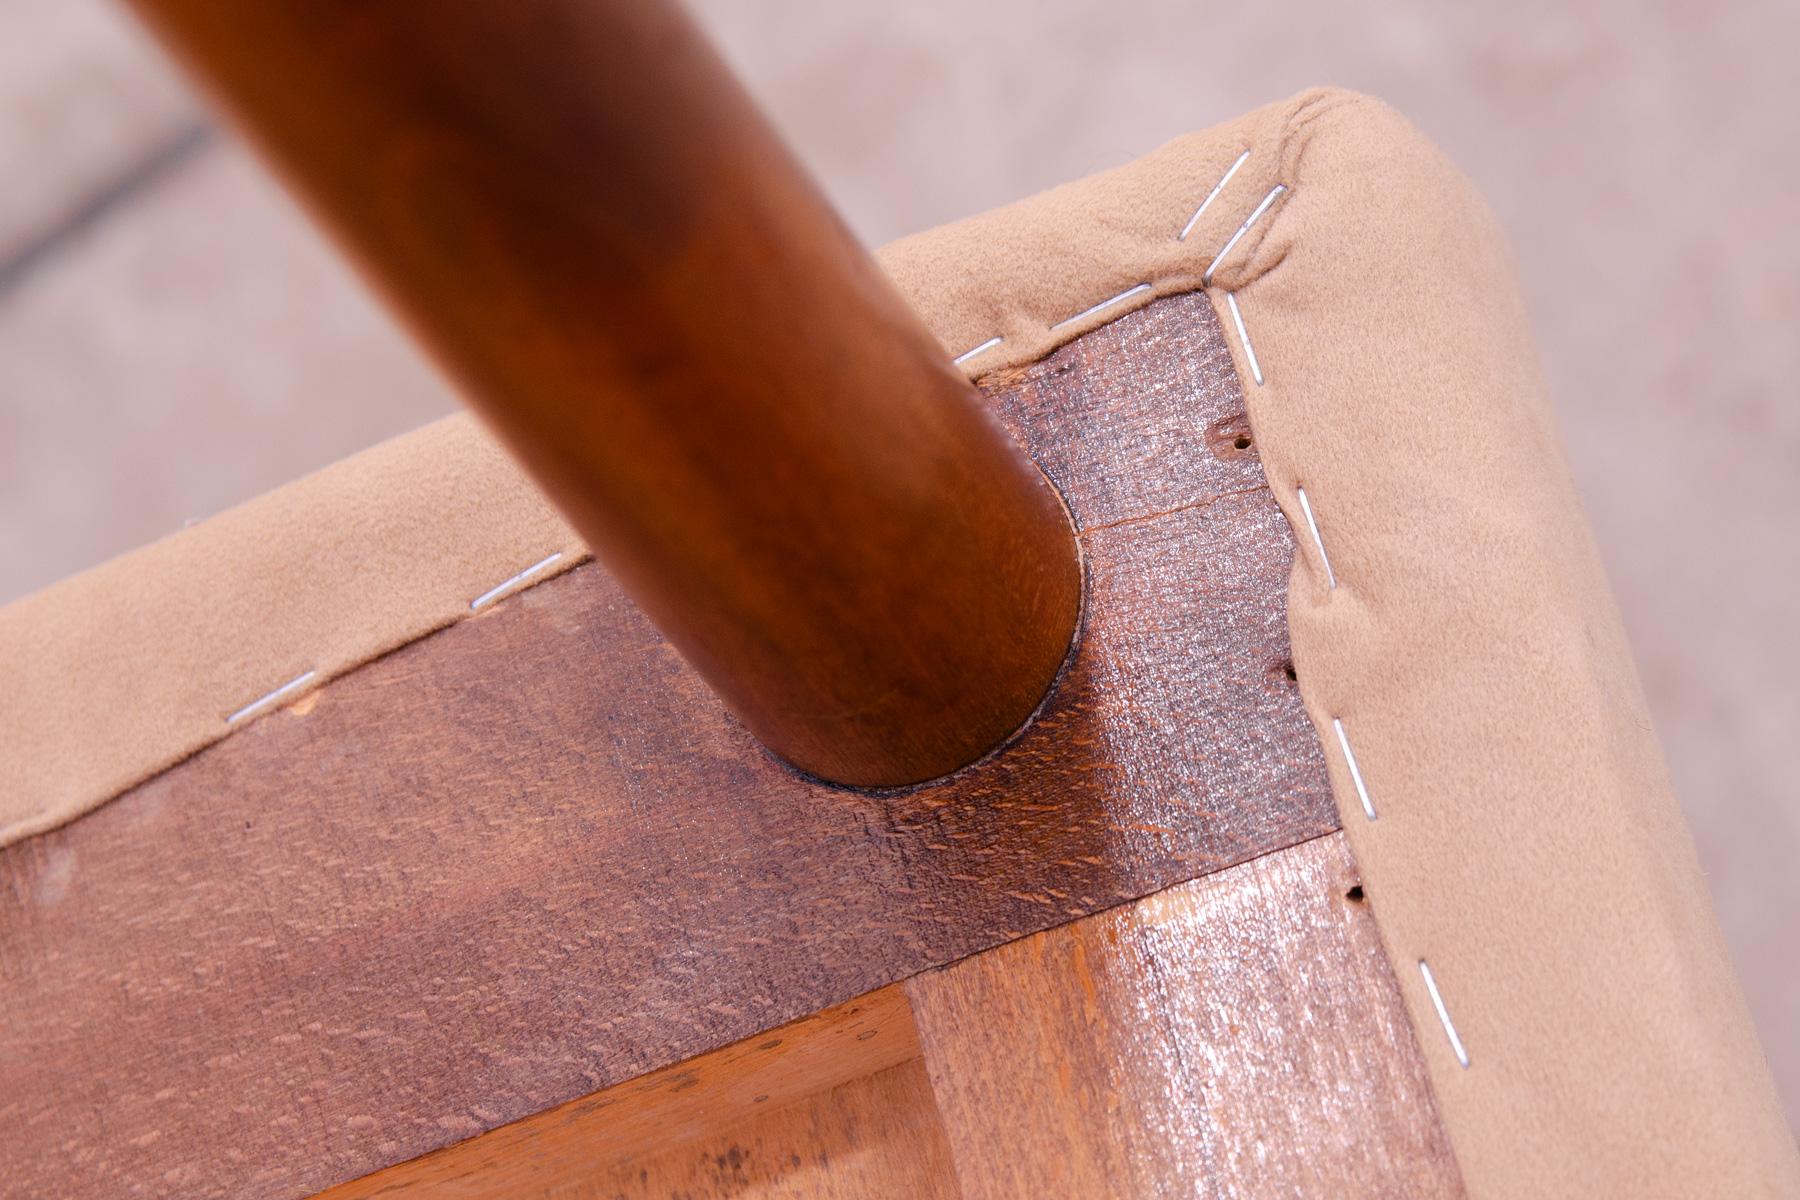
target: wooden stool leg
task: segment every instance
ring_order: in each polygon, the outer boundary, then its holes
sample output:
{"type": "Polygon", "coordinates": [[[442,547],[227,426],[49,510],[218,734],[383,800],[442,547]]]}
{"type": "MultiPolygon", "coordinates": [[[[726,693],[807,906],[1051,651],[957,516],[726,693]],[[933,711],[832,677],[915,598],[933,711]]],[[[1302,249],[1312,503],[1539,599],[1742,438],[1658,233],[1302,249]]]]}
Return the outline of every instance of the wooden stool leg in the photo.
{"type": "Polygon", "coordinates": [[[688,21],[667,1],[359,0],[136,0],[139,8],[231,110],[359,260],[666,635],[765,743],[805,770],[841,783],[896,786],[941,775],[978,757],[1019,726],[1041,699],[1071,644],[1080,588],[1074,538],[1059,500],[834,214],[688,21]]]}

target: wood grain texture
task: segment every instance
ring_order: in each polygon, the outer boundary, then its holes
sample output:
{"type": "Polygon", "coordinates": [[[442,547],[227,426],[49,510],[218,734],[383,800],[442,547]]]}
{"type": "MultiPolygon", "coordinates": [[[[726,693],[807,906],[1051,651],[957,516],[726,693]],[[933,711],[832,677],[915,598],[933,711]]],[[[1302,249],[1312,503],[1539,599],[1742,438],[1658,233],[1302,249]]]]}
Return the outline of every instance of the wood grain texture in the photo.
{"type": "Polygon", "coordinates": [[[972,762],[1020,727],[1044,695],[1071,645],[1081,587],[1076,545],[1057,497],[834,212],[673,0],[598,5],[588,0],[273,1],[224,7],[209,0],[139,0],[136,4],[362,264],[658,628],[763,742],[801,768],[840,783],[893,787],[935,778],[972,762]]]}
{"type": "Polygon", "coordinates": [[[0,850],[0,1114],[0,1190],[288,1197],[342,1182],[868,992],[917,972],[1326,832],[1337,824],[1318,742],[1286,671],[1285,593],[1294,544],[1250,454],[1224,451],[1207,431],[1241,417],[1241,398],[1205,297],[1165,300],[1086,336],[1005,385],[995,403],[1038,444],[1070,445],[1103,428],[1116,458],[1089,447],[1051,465],[1081,527],[1090,591],[1079,650],[1040,716],[1011,746],[940,785],[883,795],[832,788],[797,775],[760,748],[598,566],[577,569],[339,679],[60,830],[0,850]],[[1119,483],[1139,469],[1163,473],[1163,485],[1119,483]]]}
{"type": "MultiPolygon", "coordinates": [[[[376,1200],[407,1195],[449,1200],[557,1195],[656,1194],[645,1186],[652,1170],[658,1179],[709,1171],[716,1180],[741,1181],[768,1175],[787,1183],[844,1159],[841,1144],[835,1153],[821,1143],[856,1136],[856,1127],[799,1134],[841,1100],[829,1092],[908,1063],[912,1070],[851,1092],[857,1101],[884,1101],[896,1107],[885,1117],[870,1119],[875,1139],[899,1136],[907,1156],[948,1166],[923,1074],[913,1019],[901,986],[894,985],[727,1047],[669,1066],[421,1157],[328,1190],[320,1200],[376,1200]],[[778,1137],[784,1129],[792,1143],[787,1154],[747,1150],[742,1143],[778,1137]],[[764,1124],[763,1116],[796,1106],[801,1110],[764,1124]]],[[[902,1194],[878,1188],[862,1194],[902,1194]]]]}
{"type": "Polygon", "coordinates": [[[576,1182],[554,1194],[558,1200],[872,1200],[891,1197],[912,1200],[958,1200],[959,1190],[923,1062],[915,1058],[879,1073],[851,1081],[717,1133],[576,1182]]]}
{"type": "Polygon", "coordinates": [[[1341,832],[1290,848],[919,976],[906,983],[964,1195],[970,1200],[1013,1198],[1381,1196],[1435,1198],[1462,1195],[1461,1181],[1437,1114],[1421,1058],[1366,900],[1351,898],[1359,881],[1341,832]]]}
{"type": "Polygon", "coordinates": [[[603,1172],[554,1192],[556,1200],[700,1200],[958,1200],[960,1192],[923,1063],[916,1058],[877,1074],[854,1080],[707,1137],[603,1172]]]}

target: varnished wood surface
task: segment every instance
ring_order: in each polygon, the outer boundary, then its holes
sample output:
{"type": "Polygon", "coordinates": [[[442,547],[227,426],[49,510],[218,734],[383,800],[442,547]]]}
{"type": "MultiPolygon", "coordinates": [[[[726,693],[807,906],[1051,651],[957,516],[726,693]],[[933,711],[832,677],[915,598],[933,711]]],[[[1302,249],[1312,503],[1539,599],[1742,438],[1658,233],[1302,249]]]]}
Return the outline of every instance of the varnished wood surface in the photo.
{"type": "Polygon", "coordinates": [[[788,1026],[640,1078],[332,1190],[324,1200],[429,1197],[835,1197],[948,1196],[1021,1198],[1366,1196],[1442,1198],[1463,1194],[1414,1039],[1343,835],[1333,833],[986,952],[788,1026]],[[914,1021],[924,1028],[929,1077],[914,1021]]]}
{"type": "Polygon", "coordinates": [[[1174,1196],[1230,1200],[1284,1197],[1455,1197],[1463,1191],[1397,986],[1383,949],[1342,834],[1332,834],[982,954],[907,982],[934,1090],[966,1200],[1080,1200],[1174,1196]]]}
{"type": "Polygon", "coordinates": [[[902,988],[894,985],[749,1039],[659,1070],[329,1190],[320,1200],[393,1200],[404,1195],[445,1200],[506,1200],[537,1196],[831,1194],[872,1196],[913,1194],[911,1173],[889,1177],[892,1186],[847,1190],[870,1179],[867,1168],[836,1177],[828,1169],[851,1148],[881,1162],[902,1157],[909,1173],[923,1165],[922,1178],[948,1177],[948,1162],[920,1060],[915,1026],[902,988]],[[829,1114],[843,1107],[865,1110],[846,1120],[829,1114]],[[820,1177],[837,1180],[838,1193],[827,1192],[820,1177]]]}
{"type": "Polygon", "coordinates": [[[792,774],[751,739],[598,567],[581,568],[356,671],[62,829],[0,850],[0,1123],[0,1188],[24,1196],[63,1190],[216,1196],[294,1195],[348,1180],[867,992],[922,970],[1325,832],[1336,824],[1317,739],[1286,673],[1285,588],[1294,546],[1252,454],[1225,450],[1206,431],[1240,416],[1241,398],[1211,306],[1199,296],[1166,300],[1084,337],[1010,385],[995,403],[1037,446],[1075,445],[1103,424],[1108,437],[1049,465],[1082,527],[1091,588],[1081,649],[1041,717],[1013,746],[940,786],[878,796],[830,788],[792,774]],[[1163,482],[1127,484],[1145,469],[1163,482]]]}
{"type": "Polygon", "coordinates": [[[230,6],[209,0],[136,0],[136,4],[356,256],[663,633],[765,743],[802,768],[837,782],[886,787],[934,778],[974,760],[1019,727],[1039,702],[1069,648],[1081,592],[1076,547],[1060,502],[835,214],[673,0],[594,3],[589,0],[269,0],[230,6]]]}
{"type": "Polygon", "coordinates": [[[554,1194],[556,1200],[958,1200],[959,1190],[923,1063],[913,1059],[877,1074],[842,1084],[782,1110],[773,1111],[707,1138],[602,1172],[554,1194]]]}

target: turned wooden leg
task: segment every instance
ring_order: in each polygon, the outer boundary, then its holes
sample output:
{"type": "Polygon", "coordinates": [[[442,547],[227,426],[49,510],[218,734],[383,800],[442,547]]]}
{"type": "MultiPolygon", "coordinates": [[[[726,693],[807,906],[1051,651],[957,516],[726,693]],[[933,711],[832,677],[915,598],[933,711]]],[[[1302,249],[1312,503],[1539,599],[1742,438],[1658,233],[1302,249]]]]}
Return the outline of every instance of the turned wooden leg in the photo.
{"type": "Polygon", "coordinates": [[[136,0],[139,8],[319,213],[667,636],[765,744],[811,774],[854,785],[910,784],[961,768],[1017,729],[1040,700],[1071,645],[1081,587],[1073,538],[1060,501],[839,220],[688,21],[669,0],[533,0],[498,5],[487,0],[278,0],[227,6],[207,0],[136,0]]]}

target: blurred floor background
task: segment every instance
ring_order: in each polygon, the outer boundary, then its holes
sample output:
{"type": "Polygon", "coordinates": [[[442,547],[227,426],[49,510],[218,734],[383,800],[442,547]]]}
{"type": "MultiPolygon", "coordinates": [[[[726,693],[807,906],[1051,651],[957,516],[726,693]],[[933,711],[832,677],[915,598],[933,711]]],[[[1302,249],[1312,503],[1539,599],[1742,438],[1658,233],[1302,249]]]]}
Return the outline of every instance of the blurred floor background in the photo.
{"type": "MultiPolygon", "coordinates": [[[[1422,0],[1273,0],[1255,5],[1069,0],[918,0],[910,5],[850,6],[819,0],[701,0],[700,17],[866,240],[876,244],[1132,158],[1167,139],[1319,82],[1377,93],[1410,115],[1477,181],[1510,234],[1577,477],[1610,570],[1725,930],[1791,1115],[1800,1110],[1800,792],[1790,755],[1800,730],[1800,628],[1790,611],[1800,574],[1800,146],[1800,7],[1789,0],[1447,6],[1422,0]]],[[[236,141],[216,127],[142,34],[110,0],[0,0],[0,588],[0,604],[450,410],[455,401],[236,141]]]]}

